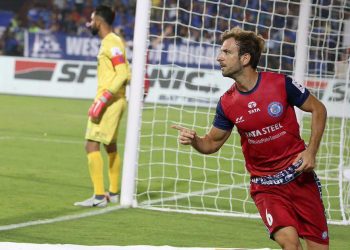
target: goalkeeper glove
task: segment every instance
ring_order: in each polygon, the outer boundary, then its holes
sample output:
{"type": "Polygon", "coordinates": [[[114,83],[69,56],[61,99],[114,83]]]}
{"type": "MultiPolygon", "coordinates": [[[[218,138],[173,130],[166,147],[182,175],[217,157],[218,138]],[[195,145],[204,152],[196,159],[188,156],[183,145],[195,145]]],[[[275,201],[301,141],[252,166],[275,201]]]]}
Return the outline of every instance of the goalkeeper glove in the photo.
{"type": "Polygon", "coordinates": [[[92,119],[94,120],[99,119],[107,104],[113,97],[112,93],[108,92],[110,91],[105,91],[99,99],[92,104],[90,108],[88,113],[91,118],[92,119]]]}

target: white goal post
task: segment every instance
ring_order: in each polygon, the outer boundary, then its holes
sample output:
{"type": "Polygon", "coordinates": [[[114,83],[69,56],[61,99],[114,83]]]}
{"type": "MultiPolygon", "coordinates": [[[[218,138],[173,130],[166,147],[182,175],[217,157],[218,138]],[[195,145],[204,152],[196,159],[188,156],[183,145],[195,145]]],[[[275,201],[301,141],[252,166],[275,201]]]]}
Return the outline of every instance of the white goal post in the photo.
{"type": "MultiPolygon", "coordinates": [[[[216,56],[220,47],[219,38],[222,32],[235,26],[258,32],[266,41],[266,47],[259,64],[259,69],[283,73],[294,77],[305,86],[326,105],[328,113],[326,129],[317,158],[317,173],[323,185],[323,199],[329,223],[350,225],[350,205],[349,200],[350,180],[348,174],[350,167],[350,75],[349,59],[350,49],[350,34],[346,32],[350,27],[350,6],[347,0],[334,1],[308,0],[297,1],[293,0],[253,1],[239,0],[193,0],[189,1],[177,0],[154,1],[152,6],[150,0],[142,0],[137,2],[133,47],[132,78],[130,90],[126,140],[123,164],[123,172],[121,192],[121,205],[127,207],[134,206],[150,209],[191,213],[213,214],[223,216],[260,217],[249,195],[249,175],[245,169],[240,144],[240,139],[236,129],[221,150],[214,155],[203,155],[188,147],[179,145],[177,141],[177,132],[169,127],[173,124],[179,124],[194,129],[200,134],[204,134],[211,126],[218,98],[232,85],[232,80],[223,78],[216,62],[216,56]],[[149,80],[150,86],[148,96],[142,100],[145,79],[149,80]]],[[[310,115],[300,113],[300,122],[304,140],[308,142],[310,131],[310,115]]]]}

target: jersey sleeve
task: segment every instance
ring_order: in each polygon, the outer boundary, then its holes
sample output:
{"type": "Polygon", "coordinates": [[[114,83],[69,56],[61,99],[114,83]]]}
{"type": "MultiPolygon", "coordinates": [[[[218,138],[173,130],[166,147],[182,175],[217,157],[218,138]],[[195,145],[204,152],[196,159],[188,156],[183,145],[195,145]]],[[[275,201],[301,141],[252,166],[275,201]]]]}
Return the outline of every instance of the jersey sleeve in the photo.
{"type": "Polygon", "coordinates": [[[124,49],[117,46],[113,46],[115,47],[111,47],[109,52],[109,56],[113,66],[115,67],[122,64],[125,64],[125,59],[124,54],[122,50],[124,49]]]}
{"type": "Polygon", "coordinates": [[[111,93],[116,94],[121,87],[125,84],[127,84],[130,79],[130,74],[128,65],[125,53],[125,48],[121,46],[118,44],[109,47],[107,51],[108,58],[109,58],[114,68],[115,72],[112,82],[108,89],[111,93]]]}
{"type": "Polygon", "coordinates": [[[218,103],[216,108],[216,112],[213,123],[213,126],[220,129],[228,131],[233,129],[234,125],[231,120],[230,120],[225,116],[221,103],[221,98],[218,103]]]}
{"type": "Polygon", "coordinates": [[[309,97],[310,93],[308,89],[307,89],[302,85],[297,82],[293,79],[287,76],[286,75],[285,79],[287,96],[288,102],[290,105],[299,107],[302,106],[306,99],[309,97]]]}

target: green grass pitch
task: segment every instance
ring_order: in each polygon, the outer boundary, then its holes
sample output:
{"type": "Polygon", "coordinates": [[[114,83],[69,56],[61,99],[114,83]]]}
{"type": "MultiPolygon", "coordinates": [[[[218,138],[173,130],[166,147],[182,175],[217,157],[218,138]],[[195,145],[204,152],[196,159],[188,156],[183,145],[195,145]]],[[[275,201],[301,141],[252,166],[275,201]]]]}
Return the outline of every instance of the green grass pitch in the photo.
{"type": "MultiPolygon", "coordinates": [[[[84,146],[84,137],[88,108],[92,101],[36,97],[27,97],[0,95],[0,150],[0,180],[2,204],[0,208],[0,227],[14,224],[55,218],[65,216],[73,216],[100,209],[83,209],[72,206],[75,201],[89,197],[92,191],[86,161],[84,146]]],[[[277,248],[277,244],[269,240],[264,226],[260,220],[228,217],[197,215],[153,211],[141,209],[122,209],[104,214],[42,225],[31,226],[10,230],[0,231],[0,241],[93,245],[162,245],[202,247],[264,247],[277,248]]],[[[350,249],[350,242],[348,238],[350,227],[330,225],[331,249],[350,249]]],[[[126,114],[120,129],[118,147],[123,157],[126,114]]],[[[146,167],[149,153],[146,149],[141,152],[140,172],[146,167]]],[[[161,150],[155,150],[153,157],[164,161],[161,150]]],[[[147,184],[140,182],[139,193],[143,190],[147,184]]],[[[162,140],[157,140],[159,145],[155,143],[156,148],[162,148],[162,140]]],[[[148,138],[141,138],[142,146],[147,142],[148,138]]],[[[176,121],[176,112],[169,120],[176,121]]],[[[138,177],[147,176],[147,173],[141,172],[138,177]]],[[[144,120],[150,119],[145,111],[144,120]]],[[[161,138],[162,129],[158,130],[161,138]]],[[[165,168],[159,167],[160,173],[165,168]]],[[[223,183],[228,180],[222,179],[223,183]]],[[[153,116],[153,112],[148,113],[153,116]]]]}

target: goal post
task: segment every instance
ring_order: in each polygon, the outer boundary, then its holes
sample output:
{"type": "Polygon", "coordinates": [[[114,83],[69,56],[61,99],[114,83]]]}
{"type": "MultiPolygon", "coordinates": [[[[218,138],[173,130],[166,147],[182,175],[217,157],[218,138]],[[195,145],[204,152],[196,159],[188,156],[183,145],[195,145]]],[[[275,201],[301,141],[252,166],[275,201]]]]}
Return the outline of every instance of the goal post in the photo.
{"type": "Polygon", "coordinates": [[[124,151],[124,159],[123,163],[121,201],[120,200],[121,206],[130,207],[135,204],[134,200],[136,173],[137,175],[139,139],[140,133],[142,101],[144,91],[143,86],[145,71],[146,58],[149,16],[151,0],[144,0],[140,1],[137,1],[135,23],[133,55],[132,60],[133,64],[131,81],[129,95],[129,111],[127,121],[127,129],[125,146],[124,151]]]}
{"type": "MultiPolygon", "coordinates": [[[[293,74],[295,80],[299,83],[304,83],[306,73],[307,57],[307,51],[308,51],[307,47],[308,43],[307,36],[309,32],[309,21],[311,9],[311,0],[302,0],[300,6],[298,25],[295,49],[296,53],[295,58],[295,68],[293,74]]],[[[299,108],[295,108],[296,113],[298,122],[302,131],[302,112],[299,108]]]]}
{"type": "MultiPolygon", "coordinates": [[[[211,155],[202,155],[190,147],[179,145],[177,141],[177,131],[171,129],[171,125],[178,124],[196,130],[200,136],[210,129],[219,97],[233,84],[232,79],[223,78],[216,59],[220,46],[219,38],[222,32],[235,26],[254,31],[262,35],[266,41],[266,48],[262,55],[258,69],[283,73],[292,76],[305,85],[318,98],[326,105],[328,112],[327,125],[317,158],[317,173],[323,185],[323,196],[328,222],[336,224],[350,224],[349,183],[343,172],[350,167],[350,70],[349,65],[350,41],[344,25],[350,17],[350,7],[345,0],[328,2],[319,0],[313,1],[308,0],[298,1],[291,0],[257,1],[236,0],[232,1],[194,0],[188,1],[174,0],[154,1],[152,6],[149,1],[137,1],[133,58],[133,65],[123,169],[121,193],[121,205],[129,207],[133,204],[141,208],[189,213],[213,214],[221,216],[260,217],[249,194],[249,175],[246,170],[240,144],[240,138],[236,129],[219,152],[211,155]],[[149,93],[144,102],[142,98],[145,70],[150,83],[149,93]],[[141,19],[138,15],[144,15],[150,8],[150,15],[141,19]]],[[[304,140],[308,142],[310,134],[310,114],[302,113],[300,121],[304,140]]]]}

